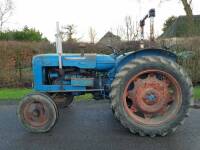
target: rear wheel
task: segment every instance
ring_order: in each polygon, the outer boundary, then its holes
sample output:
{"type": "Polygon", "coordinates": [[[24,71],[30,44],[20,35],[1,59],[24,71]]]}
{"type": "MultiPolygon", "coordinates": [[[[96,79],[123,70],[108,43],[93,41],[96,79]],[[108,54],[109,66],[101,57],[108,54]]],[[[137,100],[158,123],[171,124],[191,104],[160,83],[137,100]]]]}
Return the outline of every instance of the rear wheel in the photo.
{"type": "Polygon", "coordinates": [[[192,100],[192,84],[189,78],[180,66],[174,62],[165,58],[161,57],[152,56],[150,57],[144,57],[135,60],[124,66],[122,70],[117,74],[115,79],[112,84],[112,87],[110,95],[112,108],[115,115],[121,122],[124,126],[128,128],[132,133],[139,133],[140,136],[148,135],[152,137],[159,135],[164,136],[169,133],[176,130],[177,126],[183,123],[184,118],[188,115],[188,111],[190,104],[192,100]]]}
{"type": "Polygon", "coordinates": [[[46,132],[53,128],[53,127],[55,124],[58,117],[58,111],[56,106],[54,102],[51,98],[44,94],[40,93],[34,93],[36,94],[31,94],[24,97],[20,103],[18,109],[18,116],[22,124],[25,128],[26,129],[31,132],[37,132],[35,133],[42,132],[46,132]]]}

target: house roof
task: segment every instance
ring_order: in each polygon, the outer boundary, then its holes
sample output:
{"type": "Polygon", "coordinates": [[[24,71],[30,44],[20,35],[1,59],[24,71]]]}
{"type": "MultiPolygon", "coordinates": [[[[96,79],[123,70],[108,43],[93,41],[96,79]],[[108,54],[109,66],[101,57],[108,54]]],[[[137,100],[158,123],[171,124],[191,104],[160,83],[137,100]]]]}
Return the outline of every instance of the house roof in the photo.
{"type": "Polygon", "coordinates": [[[179,16],[175,21],[159,38],[165,38],[180,37],[184,37],[191,36],[189,37],[193,36],[192,37],[196,36],[200,36],[200,15],[194,15],[193,18],[194,23],[192,29],[190,24],[188,24],[188,20],[187,16],[179,16]]]}
{"type": "Polygon", "coordinates": [[[108,38],[114,38],[120,40],[122,39],[118,36],[113,34],[112,32],[108,31],[99,41],[100,43],[103,39],[108,38]]]}

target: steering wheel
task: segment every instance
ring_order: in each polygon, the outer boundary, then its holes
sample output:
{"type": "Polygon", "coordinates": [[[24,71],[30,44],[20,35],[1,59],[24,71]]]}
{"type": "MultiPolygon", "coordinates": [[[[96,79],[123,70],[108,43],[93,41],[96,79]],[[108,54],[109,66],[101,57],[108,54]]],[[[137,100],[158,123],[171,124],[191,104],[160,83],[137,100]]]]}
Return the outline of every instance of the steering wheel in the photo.
{"type": "Polygon", "coordinates": [[[123,54],[121,55],[125,56],[125,53],[120,50],[117,49],[109,45],[105,46],[107,47],[113,51],[113,53],[117,56],[123,54]]]}

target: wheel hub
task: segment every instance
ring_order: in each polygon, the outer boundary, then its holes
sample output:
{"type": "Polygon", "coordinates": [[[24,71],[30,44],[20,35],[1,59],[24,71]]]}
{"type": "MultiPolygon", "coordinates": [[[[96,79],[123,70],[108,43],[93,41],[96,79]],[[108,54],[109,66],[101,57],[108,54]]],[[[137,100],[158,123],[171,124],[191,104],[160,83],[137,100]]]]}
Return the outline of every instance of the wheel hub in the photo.
{"type": "Polygon", "coordinates": [[[134,99],[134,101],[137,107],[138,108],[143,111],[143,112],[153,114],[151,113],[156,113],[162,110],[165,106],[167,102],[169,96],[168,90],[168,86],[166,82],[160,80],[155,77],[151,76],[150,76],[145,79],[140,79],[135,83],[135,87],[133,91],[134,99]]]}
{"type": "Polygon", "coordinates": [[[38,118],[40,115],[40,111],[38,109],[34,109],[36,110],[33,110],[33,115],[32,113],[33,117],[38,118]]]}
{"type": "Polygon", "coordinates": [[[44,105],[42,103],[34,102],[29,104],[25,107],[24,112],[24,116],[27,121],[31,125],[34,127],[37,127],[42,126],[47,122],[48,118],[48,117],[45,111],[44,105]]]}
{"type": "Polygon", "coordinates": [[[150,90],[146,92],[143,98],[144,102],[149,105],[152,105],[156,103],[157,101],[157,97],[158,97],[155,91],[154,90],[150,90]]]}

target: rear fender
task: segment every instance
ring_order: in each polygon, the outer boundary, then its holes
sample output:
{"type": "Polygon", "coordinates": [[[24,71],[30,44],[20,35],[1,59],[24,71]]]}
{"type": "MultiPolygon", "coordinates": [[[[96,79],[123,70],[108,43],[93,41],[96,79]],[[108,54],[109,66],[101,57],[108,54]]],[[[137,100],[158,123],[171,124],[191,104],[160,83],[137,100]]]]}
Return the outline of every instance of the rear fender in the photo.
{"type": "Polygon", "coordinates": [[[137,58],[145,56],[161,56],[176,62],[177,60],[177,55],[174,53],[170,51],[162,49],[141,49],[143,50],[139,50],[134,52],[126,53],[125,56],[119,56],[119,58],[117,58],[116,72],[117,72],[125,65],[131,61],[137,58]]]}

